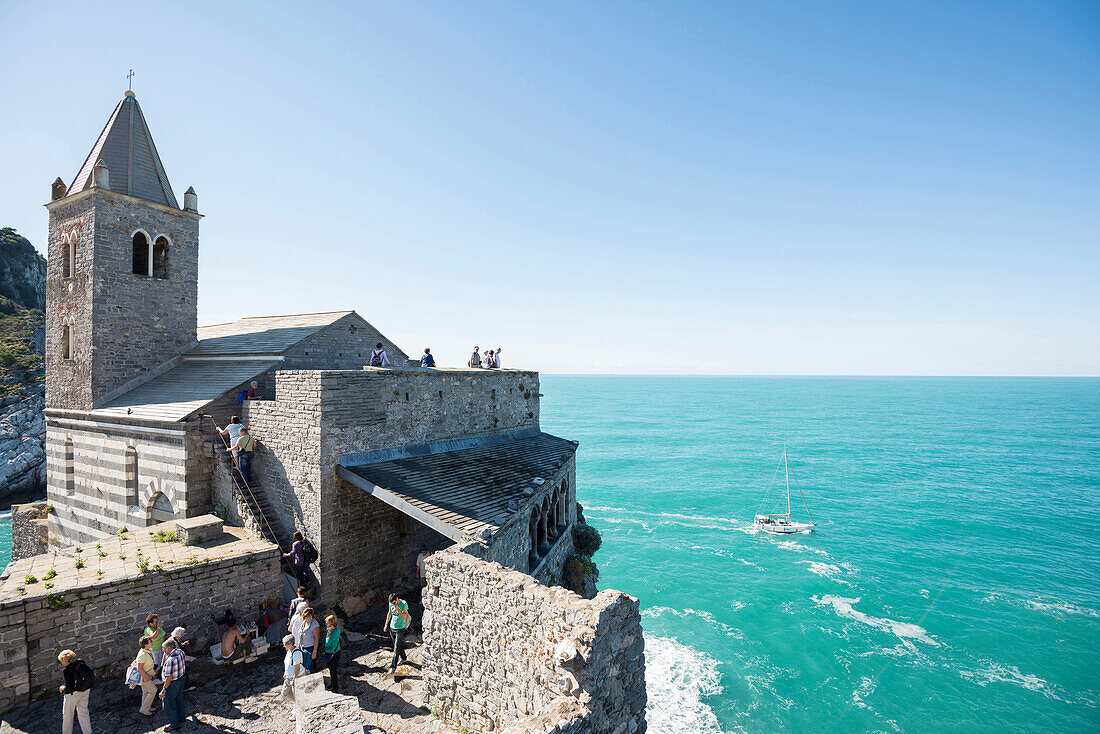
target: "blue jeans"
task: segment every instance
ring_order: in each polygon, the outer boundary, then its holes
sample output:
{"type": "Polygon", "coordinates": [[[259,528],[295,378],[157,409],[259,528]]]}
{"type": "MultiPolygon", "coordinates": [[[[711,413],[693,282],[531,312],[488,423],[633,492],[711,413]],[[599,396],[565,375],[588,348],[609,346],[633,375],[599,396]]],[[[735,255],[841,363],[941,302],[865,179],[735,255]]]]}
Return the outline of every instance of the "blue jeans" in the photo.
{"type": "Polygon", "coordinates": [[[174,728],[181,726],[182,721],[187,717],[186,708],[183,693],[185,685],[185,679],[181,679],[172,681],[168,684],[166,693],[163,699],[163,709],[169,720],[169,726],[174,728]]]}
{"type": "Polygon", "coordinates": [[[251,464],[253,457],[253,452],[249,451],[250,452],[239,452],[238,457],[238,462],[239,470],[245,482],[250,484],[251,480],[251,464]]]}

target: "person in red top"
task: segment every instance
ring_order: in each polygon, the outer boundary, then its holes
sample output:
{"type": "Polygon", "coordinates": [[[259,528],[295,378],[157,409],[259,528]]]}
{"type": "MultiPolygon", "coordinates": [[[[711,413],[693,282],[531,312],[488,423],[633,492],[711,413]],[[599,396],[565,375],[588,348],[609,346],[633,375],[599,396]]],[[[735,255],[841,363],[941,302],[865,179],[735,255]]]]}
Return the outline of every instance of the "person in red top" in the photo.
{"type": "Polygon", "coordinates": [[[259,385],[257,381],[252,381],[249,388],[246,393],[245,400],[254,400],[259,399],[258,392],[259,385]]]}

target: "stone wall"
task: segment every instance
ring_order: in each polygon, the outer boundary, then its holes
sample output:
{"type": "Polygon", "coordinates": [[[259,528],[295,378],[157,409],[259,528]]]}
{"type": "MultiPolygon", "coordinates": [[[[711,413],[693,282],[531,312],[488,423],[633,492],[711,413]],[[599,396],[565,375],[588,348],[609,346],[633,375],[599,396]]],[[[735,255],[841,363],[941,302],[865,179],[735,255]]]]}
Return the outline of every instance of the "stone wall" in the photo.
{"type": "Polygon", "coordinates": [[[325,602],[334,603],[384,588],[407,585],[420,543],[435,548],[445,545],[438,535],[361,491],[339,482],[334,469],[341,455],[441,440],[509,432],[538,426],[538,374],[520,371],[434,370],[367,370],[279,370],[275,377],[275,400],[249,401],[242,406],[242,417],[259,443],[253,464],[254,485],[268,497],[281,524],[289,532],[300,530],[316,544],[320,554],[319,571],[325,602]]]}
{"type": "Polygon", "coordinates": [[[473,731],[552,731],[566,710],[572,710],[565,730],[591,734],[644,732],[646,703],[644,649],[638,601],[617,591],[603,591],[590,601],[559,587],[544,587],[529,576],[453,549],[436,554],[428,562],[428,586],[424,595],[424,676],[428,706],[444,720],[473,731]],[[539,720],[549,710],[548,720],[539,720]]]}
{"type": "Polygon", "coordinates": [[[199,215],[103,190],[91,190],[51,203],[47,261],[46,312],[46,407],[88,410],[108,392],[171,359],[196,340],[198,243],[199,215]],[[164,279],[132,274],[132,234],[141,229],[153,242],[162,235],[170,239],[168,277],[164,279]],[[70,359],[62,359],[63,328],[67,323],[75,330],[75,352],[70,359]],[[76,249],[75,270],[69,278],[63,277],[64,255],[63,240],[76,249]]]}
{"type": "Polygon", "coordinates": [[[12,539],[11,556],[12,560],[18,560],[47,552],[48,534],[47,503],[43,502],[18,505],[12,505],[11,510],[11,533],[12,539]]]}
{"type": "Polygon", "coordinates": [[[356,313],[350,313],[322,330],[298,343],[284,353],[283,369],[359,370],[369,365],[370,356],[377,343],[382,343],[388,358],[394,367],[407,367],[409,358],[402,350],[356,313]]]}
{"type": "Polygon", "coordinates": [[[143,527],[168,518],[161,513],[177,517],[188,517],[208,511],[210,507],[210,469],[198,426],[138,420],[119,421],[82,413],[47,410],[47,499],[57,510],[50,518],[51,542],[64,544],[89,540],[113,533],[122,527],[132,528],[143,527]],[[136,452],[137,466],[136,482],[129,474],[128,448],[136,452]]]}
{"type": "Polygon", "coordinates": [[[0,712],[27,704],[31,698],[55,694],[61,673],[55,656],[63,649],[70,648],[92,665],[105,685],[112,685],[133,659],[147,613],[157,612],[167,627],[186,626],[193,654],[202,656],[214,637],[209,615],[232,607],[240,618],[257,618],[260,603],[282,599],[282,585],[277,548],[238,529],[228,529],[227,536],[200,546],[152,542],[150,534],[155,529],[173,529],[170,523],[155,528],[78,547],[13,562],[8,568],[0,590],[0,712]],[[154,565],[144,574],[137,565],[139,547],[154,565]],[[43,587],[49,570],[55,571],[50,591],[43,587]],[[34,584],[25,583],[28,572],[39,580],[34,584]]]}

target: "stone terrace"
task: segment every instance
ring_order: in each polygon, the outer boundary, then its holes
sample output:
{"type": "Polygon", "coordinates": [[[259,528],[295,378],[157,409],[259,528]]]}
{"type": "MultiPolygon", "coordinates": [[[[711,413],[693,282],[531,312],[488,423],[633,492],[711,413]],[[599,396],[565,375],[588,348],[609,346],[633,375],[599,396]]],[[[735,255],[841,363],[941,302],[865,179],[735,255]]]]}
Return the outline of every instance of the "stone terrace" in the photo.
{"type": "Polygon", "coordinates": [[[220,539],[203,545],[185,545],[180,542],[155,542],[154,538],[159,531],[176,532],[177,520],[156,525],[16,561],[8,566],[0,588],[0,602],[38,594],[63,594],[69,590],[91,591],[98,585],[108,586],[124,580],[142,578],[141,559],[148,559],[148,570],[165,570],[263,552],[275,546],[239,528],[226,526],[220,539]],[[37,578],[37,583],[27,584],[24,578],[29,574],[37,578]],[[52,570],[56,575],[47,580],[46,575],[52,570]],[[81,569],[76,567],[78,560],[83,562],[81,569]]]}

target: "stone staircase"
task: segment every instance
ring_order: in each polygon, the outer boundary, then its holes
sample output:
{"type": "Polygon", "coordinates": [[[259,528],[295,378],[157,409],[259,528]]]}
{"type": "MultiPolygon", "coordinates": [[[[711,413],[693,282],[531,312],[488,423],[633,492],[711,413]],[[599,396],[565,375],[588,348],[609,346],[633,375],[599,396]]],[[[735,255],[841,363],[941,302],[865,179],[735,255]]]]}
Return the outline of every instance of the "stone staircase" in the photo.
{"type": "Polygon", "coordinates": [[[219,452],[224,467],[237,487],[236,493],[245,504],[261,534],[265,539],[278,545],[282,553],[289,553],[292,545],[291,534],[282,525],[269,498],[260,486],[255,474],[245,487],[233,464],[233,459],[229,453],[219,452]]]}

